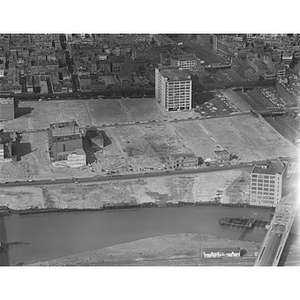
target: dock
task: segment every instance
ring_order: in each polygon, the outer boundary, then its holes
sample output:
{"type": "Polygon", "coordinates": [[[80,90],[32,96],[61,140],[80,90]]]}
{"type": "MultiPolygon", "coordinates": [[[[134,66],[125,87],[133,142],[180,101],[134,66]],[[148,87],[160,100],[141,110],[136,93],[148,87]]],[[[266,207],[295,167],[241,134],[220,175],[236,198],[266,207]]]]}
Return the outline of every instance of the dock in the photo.
{"type": "Polygon", "coordinates": [[[243,240],[247,233],[253,229],[255,227],[259,227],[266,228],[266,227],[269,223],[270,222],[254,219],[256,218],[220,218],[219,221],[220,225],[223,226],[242,228],[244,230],[243,231],[238,239],[243,240]]]}

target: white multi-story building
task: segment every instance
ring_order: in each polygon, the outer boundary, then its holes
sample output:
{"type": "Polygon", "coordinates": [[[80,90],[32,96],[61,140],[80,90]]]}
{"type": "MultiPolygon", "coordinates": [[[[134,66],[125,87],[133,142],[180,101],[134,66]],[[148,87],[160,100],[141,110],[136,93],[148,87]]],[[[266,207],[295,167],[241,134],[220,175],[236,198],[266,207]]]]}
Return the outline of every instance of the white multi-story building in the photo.
{"type": "Polygon", "coordinates": [[[179,55],[171,57],[170,62],[172,67],[177,67],[181,69],[192,69],[197,67],[199,59],[197,58],[195,54],[182,54],[184,55],[179,55]]]}
{"type": "Polygon", "coordinates": [[[250,204],[255,205],[268,206],[275,207],[282,197],[283,191],[283,184],[286,179],[287,171],[287,164],[277,160],[275,161],[268,161],[267,165],[259,166],[254,166],[251,173],[250,198],[250,204]]]}
{"type": "Polygon", "coordinates": [[[155,71],[155,97],[159,104],[163,106],[166,110],[170,111],[183,110],[187,109],[188,110],[192,109],[192,83],[191,76],[180,70],[176,68],[157,68],[155,71]]]}

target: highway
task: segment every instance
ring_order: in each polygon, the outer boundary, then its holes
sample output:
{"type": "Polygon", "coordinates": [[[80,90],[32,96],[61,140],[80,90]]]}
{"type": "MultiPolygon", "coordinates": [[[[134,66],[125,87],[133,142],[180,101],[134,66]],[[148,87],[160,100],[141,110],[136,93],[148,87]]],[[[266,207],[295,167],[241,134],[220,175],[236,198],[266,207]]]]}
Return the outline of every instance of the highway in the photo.
{"type": "Polygon", "coordinates": [[[283,240],[282,239],[284,232],[285,229],[283,225],[277,225],[275,230],[273,231],[268,232],[264,241],[261,252],[260,253],[258,258],[257,265],[268,266],[272,266],[274,262],[280,259],[281,253],[284,247],[284,244],[282,245],[283,240]]]}
{"type": "MultiPolygon", "coordinates": [[[[297,191],[292,191],[278,203],[275,210],[274,215],[267,233],[263,242],[258,256],[255,262],[254,266],[277,266],[280,260],[281,255],[285,246],[286,242],[297,213],[298,203],[298,195],[297,191]]],[[[293,181],[296,177],[296,173],[289,178],[293,181]]]]}

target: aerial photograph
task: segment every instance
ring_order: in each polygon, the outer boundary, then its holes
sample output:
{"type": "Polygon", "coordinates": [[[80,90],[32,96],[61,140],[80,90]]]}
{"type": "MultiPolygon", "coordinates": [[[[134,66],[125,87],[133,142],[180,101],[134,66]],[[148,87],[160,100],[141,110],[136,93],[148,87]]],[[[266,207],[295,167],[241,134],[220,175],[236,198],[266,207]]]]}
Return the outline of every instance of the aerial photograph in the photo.
{"type": "Polygon", "coordinates": [[[238,33],[166,33],[116,33],[100,34],[96,33],[20,34],[14,33],[0,34],[0,266],[205,266],[300,266],[300,213],[298,209],[298,157],[300,142],[300,34],[238,33]]]}

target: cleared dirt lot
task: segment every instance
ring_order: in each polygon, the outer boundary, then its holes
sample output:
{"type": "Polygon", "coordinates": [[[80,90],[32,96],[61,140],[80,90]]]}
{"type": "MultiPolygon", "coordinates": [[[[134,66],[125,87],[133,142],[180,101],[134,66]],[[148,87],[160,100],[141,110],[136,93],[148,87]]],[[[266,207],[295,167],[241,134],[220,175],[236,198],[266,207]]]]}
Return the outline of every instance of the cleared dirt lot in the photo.
{"type": "Polygon", "coordinates": [[[156,100],[153,98],[142,98],[140,99],[120,99],[119,101],[122,106],[129,115],[131,121],[141,121],[160,120],[164,117],[160,109],[158,108],[156,100]]]}
{"type": "Polygon", "coordinates": [[[199,125],[199,123],[195,121],[188,121],[184,122],[172,123],[175,129],[185,141],[190,149],[198,156],[204,159],[209,158],[214,158],[214,151],[218,150],[218,147],[202,129],[199,125]]]}
{"type": "Polygon", "coordinates": [[[35,101],[19,101],[17,118],[3,124],[6,130],[15,130],[19,131],[49,128],[50,123],[71,121],[75,119],[80,126],[96,125],[120,123],[139,121],[160,120],[164,117],[154,98],[143,98],[139,99],[110,99],[88,100],[79,100],[35,101]]]}
{"type": "Polygon", "coordinates": [[[128,163],[132,165],[136,169],[143,167],[151,167],[155,168],[162,167],[165,158],[171,154],[182,153],[191,153],[191,150],[186,145],[185,141],[174,131],[174,127],[167,123],[159,123],[161,124],[150,125],[128,126],[116,127],[111,129],[111,131],[115,137],[115,138],[119,140],[122,150],[128,159],[128,163]]]}
{"type": "Polygon", "coordinates": [[[202,119],[202,124],[220,144],[224,148],[237,155],[243,161],[249,161],[261,160],[269,158],[274,158],[280,156],[292,156],[297,155],[297,148],[284,138],[262,118],[257,118],[249,114],[250,115],[234,116],[228,118],[210,119],[202,119]]]}
{"type": "Polygon", "coordinates": [[[178,175],[132,180],[123,180],[108,182],[104,182],[97,184],[66,184],[23,188],[0,188],[0,205],[6,205],[11,208],[18,209],[24,209],[32,207],[43,208],[94,209],[100,208],[105,204],[116,204],[123,203],[138,204],[150,202],[156,203],[159,205],[166,205],[167,203],[188,202],[204,202],[237,203],[241,196],[240,192],[231,193],[233,185],[239,186],[239,184],[245,185],[249,184],[249,179],[247,182],[247,175],[243,171],[235,170],[231,171],[227,171],[207,173],[202,173],[195,175],[178,175]],[[22,190],[26,191],[26,197],[21,201],[22,190]],[[246,181],[239,183],[242,177],[246,181]],[[218,181],[218,185],[214,184],[218,181]]]}
{"type": "Polygon", "coordinates": [[[162,119],[163,115],[158,107],[156,102],[154,98],[143,98],[139,99],[113,99],[91,100],[87,103],[90,114],[94,125],[121,123],[141,121],[158,120],[162,119]]]}

